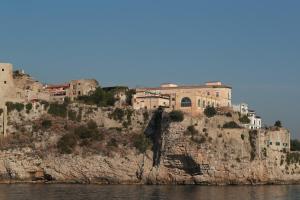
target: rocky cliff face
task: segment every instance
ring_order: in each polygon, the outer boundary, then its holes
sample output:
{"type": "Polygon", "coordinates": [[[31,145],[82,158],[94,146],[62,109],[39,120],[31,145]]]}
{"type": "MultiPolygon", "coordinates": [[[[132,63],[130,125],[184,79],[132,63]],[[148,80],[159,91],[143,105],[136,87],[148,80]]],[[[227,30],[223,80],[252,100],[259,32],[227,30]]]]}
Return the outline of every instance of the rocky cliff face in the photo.
{"type": "MultiPolygon", "coordinates": [[[[197,184],[212,185],[237,184],[300,183],[300,170],[299,161],[296,154],[292,156],[284,152],[269,150],[260,150],[253,147],[253,143],[255,139],[247,129],[224,129],[217,125],[233,119],[228,119],[222,115],[210,119],[204,118],[193,118],[186,117],[182,123],[170,123],[162,112],[159,120],[160,124],[153,127],[144,113],[135,112],[131,115],[123,118],[126,122],[130,121],[129,125],[110,116],[112,110],[81,108],[82,119],[77,122],[72,122],[65,119],[47,115],[43,107],[34,111],[28,112],[23,111],[19,113],[15,111],[10,113],[10,131],[13,136],[9,139],[2,139],[0,155],[0,182],[46,182],[120,184],[197,184]],[[69,133],[64,124],[83,124],[94,118],[105,137],[101,141],[91,142],[84,147],[84,141],[78,141],[71,154],[63,154],[56,149],[57,143],[62,136],[69,133]],[[131,141],[134,135],[141,134],[148,129],[146,133],[153,139],[153,146],[144,153],[140,153],[131,141]],[[45,118],[52,120],[52,129],[39,129],[35,127],[45,118]],[[112,145],[112,136],[116,144],[112,145]]],[[[279,131],[286,132],[285,128],[279,131]]]]}

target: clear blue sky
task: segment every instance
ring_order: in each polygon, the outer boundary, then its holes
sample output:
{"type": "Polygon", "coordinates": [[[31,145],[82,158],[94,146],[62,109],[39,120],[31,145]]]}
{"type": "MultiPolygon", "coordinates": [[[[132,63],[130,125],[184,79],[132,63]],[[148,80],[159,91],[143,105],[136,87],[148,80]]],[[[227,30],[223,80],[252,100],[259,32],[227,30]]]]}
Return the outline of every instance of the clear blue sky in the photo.
{"type": "Polygon", "coordinates": [[[48,0],[0,0],[0,61],[12,62],[16,68],[21,68],[43,82],[62,82],[66,80],[86,77],[98,79],[102,85],[107,85],[151,86],[158,85],[162,82],[174,82],[182,84],[196,84],[211,80],[221,80],[225,83],[233,86],[233,98],[236,103],[243,101],[248,102],[263,118],[265,123],[272,124],[279,118],[293,132],[294,136],[300,138],[300,106],[299,102],[300,96],[300,0],[190,0],[48,0]]]}

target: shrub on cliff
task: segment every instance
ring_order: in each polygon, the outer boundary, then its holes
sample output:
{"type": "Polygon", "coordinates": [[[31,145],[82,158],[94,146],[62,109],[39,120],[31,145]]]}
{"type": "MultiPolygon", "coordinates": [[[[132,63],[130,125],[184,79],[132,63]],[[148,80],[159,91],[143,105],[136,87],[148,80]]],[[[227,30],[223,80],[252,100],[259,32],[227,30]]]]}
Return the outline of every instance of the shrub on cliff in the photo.
{"type": "Polygon", "coordinates": [[[300,141],[296,139],[295,140],[291,140],[291,151],[300,151],[300,141]]]}
{"type": "Polygon", "coordinates": [[[194,127],[196,126],[190,125],[192,126],[188,126],[186,132],[184,132],[188,135],[195,135],[199,134],[199,131],[194,127]]]}
{"type": "Polygon", "coordinates": [[[7,102],[6,104],[7,108],[7,111],[10,112],[14,110],[18,110],[16,111],[20,112],[25,109],[23,108],[25,107],[24,104],[20,103],[7,102]]]}
{"type": "Polygon", "coordinates": [[[57,116],[65,118],[67,114],[67,106],[65,104],[51,103],[49,108],[48,113],[54,116],[57,116]]]}
{"type": "Polygon", "coordinates": [[[214,117],[217,113],[216,109],[213,107],[209,106],[205,108],[204,113],[208,118],[214,117]]]}
{"type": "Polygon", "coordinates": [[[110,115],[111,118],[117,121],[122,122],[125,115],[125,111],[124,110],[120,108],[116,108],[110,115]]]}
{"type": "Polygon", "coordinates": [[[26,104],[26,111],[29,112],[32,110],[33,106],[31,103],[27,103],[29,104],[26,104]]]}
{"type": "Polygon", "coordinates": [[[44,129],[49,129],[52,125],[52,121],[50,120],[46,120],[48,119],[44,120],[43,120],[41,124],[44,129]]]}
{"type": "Polygon", "coordinates": [[[236,122],[232,121],[230,122],[228,122],[223,125],[223,128],[230,129],[234,129],[241,128],[236,122]]]}
{"type": "Polygon", "coordinates": [[[138,134],[140,135],[135,135],[133,139],[133,144],[136,149],[141,153],[145,153],[147,150],[151,148],[152,144],[151,140],[144,135],[146,134],[138,134]]]}
{"type": "Polygon", "coordinates": [[[126,91],[126,104],[128,105],[132,105],[132,99],[134,94],[136,94],[136,91],[133,89],[129,89],[131,90],[126,91]]]}
{"type": "Polygon", "coordinates": [[[280,122],[279,120],[275,122],[274,126],[279,128],[283,127],[282,126],[281,120],[280,122]]]}
{"type": "Polygon", "coordinates": [[[89,104],[96,105],[102,107],[110,106],[114,106],[116,100],[114,96],[114,92],[110,91],[105,91],[100,87],[97,88],[97,89],[90,94],[88,95],[78,97],[78,100],[84,103],[89,104]]]}
{"type": "Polygon", "coordinates": [[[170,120],[173,122],[182,122],[184,119],[184,115],[182,111],[174,110],[175,111],[171,111],[169,114],[170,120]]]}
{"type": "Polygon", "coordinates": [[[243,124],[249,124],[250,122],[250,118],[249,120],[248,116],[244,115],[243,116],[239,118],[239,121],[243,124]]]}
{"type": "Polygon", "coordinates": [[[73,150],[77,143],[77,139],[76,139],[75,135],[71,134],[67,134],[65,135],[58,141],[57,146],[58,149],[60,153],[65,154],[70,154],[74,151],[73,150]]]}

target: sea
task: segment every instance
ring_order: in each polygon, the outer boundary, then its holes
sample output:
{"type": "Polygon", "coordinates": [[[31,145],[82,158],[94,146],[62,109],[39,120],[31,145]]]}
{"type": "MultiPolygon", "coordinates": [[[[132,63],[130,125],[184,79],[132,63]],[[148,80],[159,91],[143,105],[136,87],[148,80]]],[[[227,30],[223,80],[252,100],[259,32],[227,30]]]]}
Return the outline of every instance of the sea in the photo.
{"type": "Polygon", "coordinates": [[[47,185],[15,184],[10,185],[0,185],[0,200],[103,200],[121,200],[125,199],[132,200],[210,200],[300,200],[300,186],[296,185],[248,186],[155,186],[109,185],[105,186],[101,185],[47,185]]]}

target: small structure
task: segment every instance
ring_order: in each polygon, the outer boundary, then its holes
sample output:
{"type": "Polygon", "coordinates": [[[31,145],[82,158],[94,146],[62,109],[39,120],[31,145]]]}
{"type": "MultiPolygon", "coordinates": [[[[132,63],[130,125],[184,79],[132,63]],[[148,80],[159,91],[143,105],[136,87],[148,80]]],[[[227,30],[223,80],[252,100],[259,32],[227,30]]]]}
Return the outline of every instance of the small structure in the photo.
{"type": "Polygon", "coordinates": [[[262,121],[261,117],[257,116],[256,115],[255,111],[251,110],[249,110],[248,115],[249,120],[250,118],[250,123],[248,124],[248,128],[252,130],[254,130],[261,129],[262,127],[262,121]]]}
{"type": "Polygon", "coordinates": [[[260,149],[265,149],[263,148],[269,149],[275,151],[281,151],[290,152],[291,145],[290,143],[291,139],[290,135],[291,135],[289,131],[283,128],[279,128],[281,129],[274,130],[268,131],[270,130],[260,130],[259,133],[259,141],[260,149]]]}
{"type": "Polygon", "coordinates": [[[242,114],[240,115],[248,115],[249,107],[248,109],[248,104],[244,103],[240,103],[242,104],[234,105],[233,104],[232,108],[234,112],[238,112],[242,114]]]}

